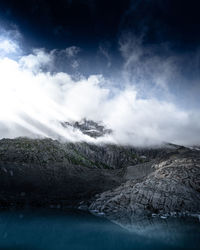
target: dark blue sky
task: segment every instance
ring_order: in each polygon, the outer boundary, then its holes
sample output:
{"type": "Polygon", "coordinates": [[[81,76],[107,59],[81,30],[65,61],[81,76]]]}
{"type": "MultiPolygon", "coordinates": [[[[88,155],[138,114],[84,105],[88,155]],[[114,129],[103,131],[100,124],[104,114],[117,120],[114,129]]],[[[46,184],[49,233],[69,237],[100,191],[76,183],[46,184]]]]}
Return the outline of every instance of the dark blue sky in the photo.
{"type": "MultiPolygon", "coordinates": [[[[86,75],[99,73],[106,75],[118,77],[126,62],[120,50],[120,41],[125,37],[133,37],[140,40],[140,48],[138,48],[143,50],[138,61],[133,63],[127,70],[134,75],[139,64],[140,67],[139,73],[149,76],[142,69],[148,67],[151,69],[150,61],[154,61],[154,68],[158,67],[161,74],[164,66],[159,69],[160,62],[170,61],[171,64],[175,63],[174,72],[167,80],[175,95],[179,95],[180,90],[184,89],[184,94],[179,100],[187,95],[197,103],[200,90],[200,58],[199,54],[200,48],[200,1],[196,0],[113,0],[57,0],[53,1],[45,0],[0,0],[0,19],[4,27],[8,28],[14,24],[22,35],[21,45],[28,51],[33,48],[44,48],[48,50],[57,49],[64,49],[70,46],[77,46],[81,48],[79,55],[79,71],[86,75]],[[171,63],[171,58],[173,58],[173,63],[171,63]]],[[[62,60],[60,68],[65,71],[70,70],[67,64],[62,60]]],[[[153,84],[154,79],[150,79],[149,85],[153,84]]],[[[130,54],[132,54],[130,45],[130,54]]]]}
{"type": "Polygon", "coordinates": [[[159,44],[163,42],[169,42],[172,48],[178,50],[192,50],[199,46],[200,40],[200,16],[199,14],[200,4],[198,0],[134,0],[125,0],[121,1],[111,0],[57,0],[53,1],[45,0],[0,0],[0,14],[2,21],[15,23],[25,38],[25,40],[30,46],[43,47],[51,49],[55,48],[63,48],[73,45],[79,46],[89,51],[94,51],[103,43],[110,47],[115,51],[118,45],[118,40],[122,33],[129,32],[139,35],[144,34],[144,42],[147,44],[159,44]]]}

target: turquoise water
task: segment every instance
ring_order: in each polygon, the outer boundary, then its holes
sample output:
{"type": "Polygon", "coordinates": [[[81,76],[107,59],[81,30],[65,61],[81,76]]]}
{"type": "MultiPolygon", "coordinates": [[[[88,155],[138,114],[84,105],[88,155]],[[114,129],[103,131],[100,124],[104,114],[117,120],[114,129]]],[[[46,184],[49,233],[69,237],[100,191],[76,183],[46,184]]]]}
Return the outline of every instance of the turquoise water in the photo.
{"type": "Polygon", "coordinates": [[[148,220],[133,224],[131,232],[121,227],[102,218],[96,217],[83,212],[71,211],[64,212],[57,210],[24,210],[0,211],[0,250],[87,250],[110,250],[159,249],[200,249],[200,224],[198,220],[188,219],[166,219],[168,220],[154,219],[148,220]]]}

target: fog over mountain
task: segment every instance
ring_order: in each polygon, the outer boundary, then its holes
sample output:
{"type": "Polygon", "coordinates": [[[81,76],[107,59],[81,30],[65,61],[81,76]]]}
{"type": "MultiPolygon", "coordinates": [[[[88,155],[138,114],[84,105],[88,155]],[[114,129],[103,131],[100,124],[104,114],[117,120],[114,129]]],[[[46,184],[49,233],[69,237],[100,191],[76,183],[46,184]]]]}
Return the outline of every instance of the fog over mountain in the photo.
{"type": "Polygon", "coordinates": [[[67,140],[76,141],[82,140],[89,141],[108,141],[122,144],[141,145],[158,144],[164,142],[171,142],[179,144],[199,144],[199,139],[198,135],[200,131],[200,113],[197,111],[184,109],[174,103],[168,98],[159,98],[153,92],[163,88],[166,89],[167,96],[174,94],[169,92],[167,82],[171,73],[170,62],[161,60],[160,58],[151,56],[152,61],[140,62],[140,54],[144,53],[141,46],[136,48],[136,53],[130,55],[129,51],[130,41],[121,45],[120,49],[125,59],[124,69],[120,72],[126,76],[120,86],[115,86],[114,79],[108,78],[103,75],[90,75],[88,78],[80,74],[76,77],[66,72],[55,72],[57,58],[59,53],[65,53],[65,57],[74,57],[78,50],[74,47],[68,48],[64,51],[53,50],[48,52],[43,49],[34,49],[31,54],[25,55],[17,54],[21,46],[9,38],[1,38],[0,49],[1,49],[0,68],[0,103],[1,107],[0,120],[0,138],[8,137],[11,138],[21,136],[62,138],[67,140]],[[104,136],[106,138],[92,139],[76,130],[67,129],[62,127],[60,123],[67,121],[79,121],[85,118],[96,121],[100,121],[113,131],[112,135],[104,136]],[[130,68],[133,63],[142,68],[150,66],[150,68],[157,65],[164,70],[160,74],[152,68],[152,77],[155,83],[149,91],[152,91],[151,95],[142,96],[141,93],[149,90],[146,86],[149,76],[145,69],[140,69],[139,75],[135,67],[131,79],[125,79],[130,72],[130,68]],[[145,87],[141,92],[141,86],[145,87]]]}
{"type": "MultiPolygon", "coordinates": [[[[199,48],[195,29],[188,30],[186,23],[184,33],[178,21],[170,32],[171,20],[175,20],[173,7],[178,9],[177,4],[172,5],[165,3],[171,15],[167,16],[163,5],[158,3],[153,7],[147,1],[143,6],[141,1],[126,3],[123,6],[116,4],[116,12],[106,13],[107,25],[98,17],[97,6],[99,11],[103,8],[98,0],[94,6],[90,0],[84,4],[79,0],[75,6],[70,0],[65,4],[66,12],[79,9],[79,4],[83,4],[85,9],[80,13],[69,14],[68,18],[72,28],[67,37],[65,33],[67,25],[63,15],[56,20],[47,18],[47,8],[39,8],[42,3],[36,1],[33,9],[16,3],[2,1],[2,5],[0,45],[0,138],[13,138],[21,136],[42,137],[71,141],[108,142],[141,146],[160,144],[167,142],[186,145],[199,144],[200,124],[199,99],[200,90],[199,85],[200,76],[199,71],[199,48]],[[96,138],[91,137],[76,128],[62,126],[63,122],[80,122],[84,119],[89,120],[102,124],[113,132],[96,138]],[[86,9],[90,12],[92,18],[87,24],[83,22],[81,28],[79,22],[72,21],[79,14],[86,18],[86,9]],[[160,27],[156,28],[156,22],[153,18],[153,13],[160,21],[160,27]],[[26,26],[20,15],[24,17],[31,14],[26,26]],[[41,26],[36,24],[36,16],[42,18],[41,26]],[[92,19],[94,26],[90,31],[89,24],[92,19]],[[150,12],[146,13],[145,9],[148,4],[150,12]],[[116,29],[111,28],[115,19],[116,29]],[[85,32],[85,36],[81,33],[81,29],[85,32]],[[59,26],[56,21],[64,24],[59,26]],[[142,18],[142,12],[147,14],[142,18]],[[165,27],[165,32],[161,29],[165,27]]],[[[53,16],[61,10],[62,4],[59,0],[54,12],[54,5],[48,4],[48,11],[53,16]]],[[[181,10],[187,15],[187,9],[184,2],[181,10]]],[[[177,10],[177,20],[181,15],[177,10]]],[[[47,6],[44,0],[42,7],[47,6]]],[[[191,26],[191,21],[187,23],[191,26]]]]}

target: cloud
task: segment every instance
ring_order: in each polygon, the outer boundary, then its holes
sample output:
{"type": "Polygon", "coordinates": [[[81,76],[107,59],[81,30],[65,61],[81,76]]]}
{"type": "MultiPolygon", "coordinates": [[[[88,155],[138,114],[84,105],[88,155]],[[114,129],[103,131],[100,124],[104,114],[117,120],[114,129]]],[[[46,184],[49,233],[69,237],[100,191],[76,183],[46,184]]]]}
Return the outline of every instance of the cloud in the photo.
{"type": "Polygon", "coordinates": [[[44,70],[45,67],[51,68],[51,66],[53,62],[54,58],[52,53],[48,53],[43,49],[37,49],[33,50],[33,53],[26,56],[22,56],[19,61],[19,65],[23,68],[32,71],[30,72],[35,72],[35,73],[39,71],[44,70]]]}
{"type": "Polygon", "coordinates": [[[18,46],[16,44],[9,40],[4,40],[0,39],[0,51],[1,55],[3,53],[7,54],[12,53],[16,53],[18,46]]]}
{"type": "Polygon", "coordinates": [[[110,68],[112,64],[111,62],[111,58],[107,50],[106,51],[106,47],[105,49],[104,47],[100,45],[99,48],[100,53],[102,53],[102,55],[106,58],[107,62],[107,67],[110,68]]]}
{"type": "MultiPolygon", "coordinates": [[[[121,44],[121,51],[125,59],[124,72],[131,73],[131,69],[136,77],[127,80],[121,88],[112,88],[113,84],[102,75],[91,75],[88,77],[81,76],[76,81],[70,74],[63,72],[51,72],[51,68],[54,63],[55,51],[46,52],[42,49],[34,50],[31,54],[22,56],[18,59],[13,59],[5,56],[0,59],[0,138],[6,137],[13,138],[19,136],[44,137],[73,141],[104,142],[144,146],[159,144],[163,142],[171,142],[179,144],[199,144],[200,122],[200,116],[199,112],[184,110],[168,100],[158,98],[154,95],[148,96],[141,96],[138,84],[146,83],[148,74],[148,66],[153,74],[151,80],[157,80],[159,85],[161,81],[161,89],[167,88],[165,79],[168,75],[168,70],[163,71],[163,76],[151,67],[150,62],[157,63],[162,62],[156,57],[145,61],[144,66],[144,72],[146,75],[140,77],[140,58],[144,57],[144,53],[141,49],[140,44],[136,42],[134,45],[128,42],[121,44]],[[95,140],[77,130],[63,128],[60,122],[67,121],[77,121],[85,118],[97,121],[101,121],[109,128],[113,129],[113,134],[95,140]],[[131,80],[136,82],[132,85],[131,80]],[[136,63],[136,67],[132,66],[136,63]]],[[[166,65],[172,65],[168,62],[166,64],[158,65],[158,69],[164,69],[166,65]]]]}
{"type": "Polygon", "coordinates": [[[155,47],[146,47],[142,45],[143,40],[142,37],[135,37],[129,34],[122,37],[119,43],[120,47],[120,51],[124,59],[123,72],[125,80],[131,84],[137,85],[137,88],[141,90],[145,89],[145,91],[152,95],[155,94],[154,90],[164,92],[166,98],[166,94],[169,94],[169,84],[173,79],[176,75],[178,71],[176,62],[177,58],[173,55],[169,55],[168,57],[163,58],[154,53],[155,47]]]}
{"type": "Polygon", "coordinates": [[[172,51],[169,43],[147,45],[143,40],[143,35],[140,36],[136,36],[130,33],[124,33],[119,40],[119,50],[123,59],[123,67],[121,73],[123,81],[129,84],[137,87],[138,95],[146,98],[150,98],[154,97],[160,100],[165,100],[174,103],[187,109],[192,108],[195,106],[199,106],[199,82],[200,78],[199,69],[199,61],[200,51],[198,47],[194,52],[185,51],[184,53],[176,53],[172,51]]]}
{"type": "Polygon", "coordinates": [[[5,55],[13,56],[18,54],[21,53],[21,49],[18,44],[18,42],[21,38],[20,34],[17,28],[14,26],[10,29],[7,30],[0,26],[0,57],[7,56],[5,55]]]}
{"type": "Polygon", "coordinates": [[[71,65],[73,69],[77,69],[79,66],[79,62],[76,60],[74,60],[71,65]]]}
{"type": "Polygon", "coordinates": [[[80,51],[80,48],[75,46],[72,46],[67,48],[66,47],[65,51],[68,57],[73,57],[77,55],[80,51]]]}

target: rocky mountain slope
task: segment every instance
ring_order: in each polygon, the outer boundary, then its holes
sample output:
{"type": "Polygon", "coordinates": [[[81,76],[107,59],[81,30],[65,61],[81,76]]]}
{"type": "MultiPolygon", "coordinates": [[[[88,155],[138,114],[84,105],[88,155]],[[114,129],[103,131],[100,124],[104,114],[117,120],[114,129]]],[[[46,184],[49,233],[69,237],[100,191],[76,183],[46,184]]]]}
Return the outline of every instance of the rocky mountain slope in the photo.
{"type": "MultiPolygon", "coordinates": [[[[143,151],[138,151],[130,147],[121,147],[114,145],[99,145],[84,143],[63,143],[50,139],[38,139],[19,138],[15,139],[4,139],[0,140],[0,204],[7,207],[11,204],[18,204],[47,205],[51,204],[76,205],[81,201],[91,199],[96,194],[117,186],[123,182],[123,172],[126,167],[147,160],[142,158],[143,151]]],[[[149,152],[149,157],[155,157],[159,152],[159,150],[153,150],[149,152]]]]}
{"type": "Polygon", "coordinates": [[[102,145],[83,143],[63,143],[49,139],[39,139],[18,138],[14,139],[4,139],[0,140],[0,207],[19,206],[42,206],[63,207],[71,205],[75,206],[88,207],[91,212],[103,214],[108,218],[122,224],[130,223],[132,218],[157,214],[184,213],[186,212],[195,213],[200,211],[200,151],[196,148],[187,148],[169,144],[159,148],[136,148],[128,146],[124,146],[103,144],[102,145]]]}
{"type": "Polygon", "coordinates": [[[154,216],[159,215],[164,218],[171,216],[198,213],[200,213],[200,154],[198,150],[193,150],[182,147],[175,149],[172,155],[166,154],[163,158],[148,162],[144,164],[140,164],[133,166],[127,168],[124,177],[128,180],[117,188],[108,191],[96,196],[95,201],[91,204],[90,209],[93,211],[103,213],[108,218],[122,225],[126,224],[130,225],[135,218],[140,218],[146,215],[149,216],[154,216]]]}

